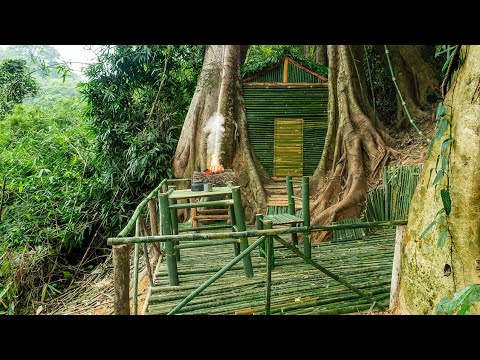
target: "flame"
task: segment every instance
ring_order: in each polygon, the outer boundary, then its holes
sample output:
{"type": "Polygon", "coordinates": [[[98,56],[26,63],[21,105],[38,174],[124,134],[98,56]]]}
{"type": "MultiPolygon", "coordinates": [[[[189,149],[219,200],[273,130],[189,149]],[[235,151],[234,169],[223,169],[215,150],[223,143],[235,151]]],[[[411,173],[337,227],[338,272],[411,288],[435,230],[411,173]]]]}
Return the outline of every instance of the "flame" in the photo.
{"type": "Polygon", "coordinates": [[[218,154],[213,153],[211,157],[211,162],[208,170],[211,171],[209,173],[217,174],[218,173],[222,173],[224,172],[224,168],[222,164],[221,165],[219,161],[218,154]]]}

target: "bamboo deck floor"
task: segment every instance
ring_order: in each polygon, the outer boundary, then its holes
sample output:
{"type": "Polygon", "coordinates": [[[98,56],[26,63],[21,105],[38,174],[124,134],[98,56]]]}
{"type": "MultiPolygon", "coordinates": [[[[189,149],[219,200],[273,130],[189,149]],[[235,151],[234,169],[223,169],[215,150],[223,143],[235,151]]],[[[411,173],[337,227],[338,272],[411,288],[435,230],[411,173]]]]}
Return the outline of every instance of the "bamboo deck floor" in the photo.
{"type": "MultiPolygon", "coordinates": [[[[297,257],[289,250],[276,243],[275,248],[275,267],[272,273],[272,285],[271,314],[339,314],[363,312],[371,309],[371,304],[353,292],[297,257]]],[[[377,301],[388,307],[395,236],[395,229],[378,229],[363,239],[339,241],[312,246],[312,258],[328,269],[369,294],[377,301]]],[[[259,256],[259,252],[256,248],[251,254],[254,271],[254,278],[245,278],[241,261],[179,311],[180,314],[264,314],[265,299],[266,267],[265,259],[259,256]]],[[[144,314],[165,314],[233,258],[233,244],[181,250],[181,260],[178,264],[180,286],[169,286],[165,263],[158,263],[155,279],[144,314]]],[[[249,244],[256,240],[251,238],[249,244]]]]}

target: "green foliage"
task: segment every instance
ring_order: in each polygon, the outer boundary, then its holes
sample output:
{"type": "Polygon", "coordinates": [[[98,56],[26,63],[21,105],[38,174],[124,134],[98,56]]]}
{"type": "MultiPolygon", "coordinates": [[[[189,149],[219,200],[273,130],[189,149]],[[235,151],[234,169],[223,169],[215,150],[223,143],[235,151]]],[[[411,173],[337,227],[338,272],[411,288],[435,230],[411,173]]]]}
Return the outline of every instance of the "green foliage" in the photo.
{"type": "Polygon", "coordinates": [[[172,177],[171,163],[183,122],[196,86],[197,80],[203,61],[203,46],[129,46],[103,47],[98,56],[98,62],[89,66],[85,71],[88,81],[82,85],[81,92],[87,100],[89,116],[96,129],[99,149],[104,166],[101,174],[105,204],[101,213],[103,224],[107,223],[119,231],[128,219],[128,211],[134,208],[142,197],[154,188],[163,178],[172,177]]]}
{"type": "Polygon", "coordinates": [[[444,298],[441,299],[439,304],[437,304],[435,310],[437,315],[445,314],[448,315],[454,314],[461,315],[468,315],[470,311],[471,305],[476,302],[480,301],[480,284],[473,284],[466,287],[458,291],[454,294],[452,299],[444,298]]]}
{"type": "Polygon", "coordinates": [[[451,200],[449,191],[446,189],[441,189],[441,195],[443,206],[444,206],[445,212],[448,215],[446,216],[450,215],[451,209],[451,200]]]}
{"type": "Polygon", "coordinates": [[[372,45],[365,45],[364,67],[368,88],[364,90],[367,92],[370,97],[372,90],[375,99],[371,98],[371,104],[375,107],[375,111],[381,119],[383,119],[392,126],[396,126],[395,122],[397,107],[397,94],[389,72],[382,59],[382,55],[378,53],[377,49],[372,45]]]}
{"type": "Polygon", "coordinates": [[[37,83],[30,73],[25,60],[19,59],[7,59],[0,62],[0,117],[11,112],[15,104],[20,104],[27,95],[34,95],[38,92],[38,87],[37,83]]]}
{"type": "Polygon", "coordinates": [[[310,59],[308,59],[302,54],[303,46],[301,51],[298,47],[287,45],[252,45],[244,65],[242,66],[241,71],[242,77],[246,77],[270,65],[277,63],[285,57],[288,56],[299,63],[317,73],[328,78],[328,68],[310,59]]]}
{"type": "Polygon", "coordinates": [[[39,109],[31,106],[17,105],[11,114],[7,115],[0,123],[0,178],[7,177],[4,211],[0,225],[0,241],[5,247],[14,248],[45,244],[49,244],[59,249],[71,250],[80,245],[86,232],[92,231],[93,214],[88,211],[95,207],[93,199],[100,186],[94,175],[97,171],[97,157],[93,132],[82,114],[84,110],[81,101],[72,99],[53,104],[49,108],[39,109]]]}
{"type": "Polygon", "coordinates": [[[60,55],[56,49],[52,46],[46,45],[14,45],[0,50],[0,60],[9,59],[21,59],[25,60],[32,76],[38,84],[38,88],[36,94],[31,94],[24,99],[23,103],[28,104],[33,104],[37,106],[47,106],[52,101],[58,101],[65,97],[80,96],[76,85],[82,80],[80,75],[70,70],[68,64],[60,59],[60,55]]]}

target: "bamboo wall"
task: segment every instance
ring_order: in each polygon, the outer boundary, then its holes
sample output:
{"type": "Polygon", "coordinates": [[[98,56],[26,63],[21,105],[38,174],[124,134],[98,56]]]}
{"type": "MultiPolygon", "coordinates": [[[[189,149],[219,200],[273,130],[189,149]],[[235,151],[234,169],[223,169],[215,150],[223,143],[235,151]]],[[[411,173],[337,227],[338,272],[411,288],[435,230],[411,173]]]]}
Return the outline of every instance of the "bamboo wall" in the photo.
{"type": "MultiPolygon", "coordinates": [[[[327,114],[328,100],[328,86],[301,86],[289,87],[285,85],[280,85],[262,86],[244,86],[243,91],[247,115],[249,138],[256,155],[270,176],[274,176],[274,118],[300,118],[304,120],[303,149],[303,175],[308,176],[312,175],[320,160],[323,151],[328,122],[327,114]]],[[[295,67],[300,72],[290,71],[290,77],[294,77],[298,82],[307,82],[306,75],[312,76],[304,71],[295,67]]],[[[262,79],[268,81],[276,81],[271,77],[276,74],[275,69],[263,75],[272,74],[262,79]]],[[[259,78],[255,78],[255,82],[260,82],[259,78]]]]}

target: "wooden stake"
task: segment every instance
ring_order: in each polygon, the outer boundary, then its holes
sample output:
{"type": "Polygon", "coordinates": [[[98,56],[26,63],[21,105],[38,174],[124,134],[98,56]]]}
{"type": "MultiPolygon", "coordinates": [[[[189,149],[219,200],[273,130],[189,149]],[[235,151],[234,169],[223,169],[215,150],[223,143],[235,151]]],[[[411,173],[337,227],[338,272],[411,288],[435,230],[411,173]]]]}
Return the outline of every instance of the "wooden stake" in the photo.
{"type": "Polygon", "coordinates": [[[391,286],[390,297],[389,308],[392,309],[396,306],[398,299],[398,295],[400,279],[401,268],[401,264],[403,252],[403,241],[406,225],[396,226],[396,231],[395,246],[393,262],[392,271],[391,286]]]}
{"type": "Polygon", "coordinates": [[[288,83],[289,74],[288,71],[288,66],[289,58],[287,57],[285,57],[283,65],[283,81],[284,83],[288,83]]]}
{"type": "MultiPolygon", "coordinates": [[[[140,244],[136,243],[138,244],[135,244],[134,257],[134,268],[133,291],[133,315],[137,315],[138,313],[138,299],[139,265],[139,256],[140,244]]],[[[136,223],[135,236],[140,236],[140,218],[141,217],[137,218],[136,223]]]]}
{"type": "Polygon", "coordinates": [[[128,245],[117,245],[113,247],[114,285],[114,313],[117,315],[130,315],[129,290],[129,272],[130,268],[129,263],[129,252],[128,245]]]}

